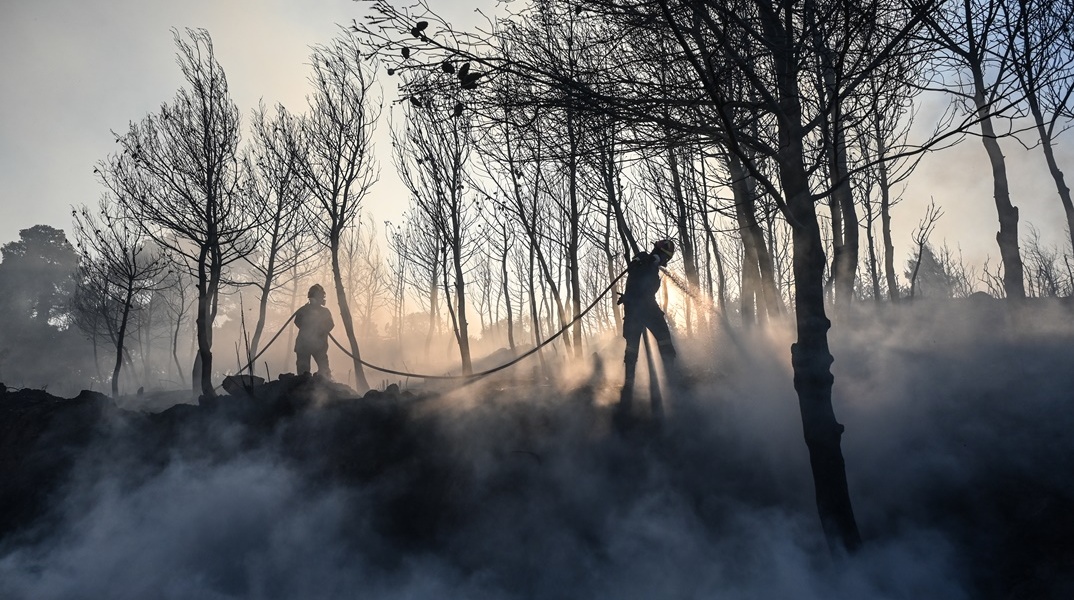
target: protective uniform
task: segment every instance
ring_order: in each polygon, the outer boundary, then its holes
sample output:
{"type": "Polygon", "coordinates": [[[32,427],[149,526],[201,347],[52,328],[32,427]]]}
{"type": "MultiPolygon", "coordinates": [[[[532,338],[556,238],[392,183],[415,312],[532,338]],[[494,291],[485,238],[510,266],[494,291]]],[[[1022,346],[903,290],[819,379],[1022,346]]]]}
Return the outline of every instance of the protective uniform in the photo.
{"type": "Polygon", "coordinates": [[[656,243],[652,252],[639,254],[628,264],[625,290],[618,302],[624,306],[624,317],[623,336],[626,340],[624,392],[633,388],[641,338],[646,330],[650,331],[657,341],[658,348],[666,368],[673,366],[676,353],[665,317],[656,300],[655,296],[660,287],[660,268],[669,261],[674,252],[674,244],[668,239],[656,243]]]}
{"type": "Polygon", "coordinates": [[[299,330],[295,343],[296,361],[296,369],[299,374],[310,372],[310,362],[311,356],[316,362],[319,376],[331,377],[327,353],[328,347],[328,334],[335,327],[330,311],[324,306],[326,295],[324,289],[319,285],[315,285],[310,288],[308,295],[309,303],[298,309],[295,318],[295,323],[299,330]]]}

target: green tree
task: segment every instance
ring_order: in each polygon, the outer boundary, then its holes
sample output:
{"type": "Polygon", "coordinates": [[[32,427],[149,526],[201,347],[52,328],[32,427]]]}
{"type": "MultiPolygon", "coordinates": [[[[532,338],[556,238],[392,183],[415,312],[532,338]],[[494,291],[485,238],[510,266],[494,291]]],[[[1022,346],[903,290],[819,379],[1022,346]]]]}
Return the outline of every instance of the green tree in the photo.
{"type": "Polygon", "coordinates": [[[53,325],[62,326],[67,316],[67,300],[73,291],[75,283],[74,275],[78,266],[78,255],[62,230],[46,225],[37,225],[20,231],[20,239],[6,244],[0,250],[3,258],[0,264],[0,288],[8,326],[16,327],[33,324],[40,326],[53,325]]]}

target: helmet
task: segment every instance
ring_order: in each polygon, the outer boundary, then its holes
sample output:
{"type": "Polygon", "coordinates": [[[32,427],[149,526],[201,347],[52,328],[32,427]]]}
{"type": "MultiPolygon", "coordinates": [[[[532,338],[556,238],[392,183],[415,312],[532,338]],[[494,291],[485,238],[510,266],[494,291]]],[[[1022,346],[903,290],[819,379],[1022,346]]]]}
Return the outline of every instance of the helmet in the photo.
{"type": "Polygon", "coordinates": [[[674,255],[676,248],[673,240],[667,239],[661,240],[654,243],[654,253],[659,253],[669,261],[674,255]]]}
{"type": "Polygon", "coordinates": [[[310,287],[307,296],[308,298],[321,297],[327,296],[323,287],[319,284],[315,284],[310,287]]]}

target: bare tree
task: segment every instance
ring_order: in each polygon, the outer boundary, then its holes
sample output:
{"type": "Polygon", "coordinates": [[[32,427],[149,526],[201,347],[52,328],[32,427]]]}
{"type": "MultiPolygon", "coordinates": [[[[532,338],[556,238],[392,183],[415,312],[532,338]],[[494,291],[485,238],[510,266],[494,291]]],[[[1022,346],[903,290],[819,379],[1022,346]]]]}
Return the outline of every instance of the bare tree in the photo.
{"type": "Polygon", "coordinates": [[[341,246],[344,279],[347,289],[351,290],[355,301],[354,315],[358,324],[357,330],[367,338],[377,335],[376,318],[378,312],[387,307],[391,291],[388,266],[383,259],[377,239],[377,229],[374,222],[365,218],[355,227],[350,229],[345,233],[341,246]]]}
{"type": "MultiPolygon", "coordinates": [[[[885,68],[866,82],[863,92],[866,116],[858,125],[855,148],[861,160],[862,185],[865,190],[861,197],[867,215],[866,225],[869,247],[869,268],[872,276],[874,300],[880,301],[880,280],[877,263],[875,237],[873,223],[879,217],[883,252],[883,277],[886,284],[889,299],[894,302],[899,300],[899,288],[896,277],[893,239],[891,229],[892,208],[901,200],[894,188],[912,173],[924,155],[908,156],[901,151],[906,146],[915,118],[912,102],[919,91],[920,65],[912,56],[901,56],[885,63],[885,68]],[[874,189],[878,198],[872,196],[874,189]]],[[[936,132],[944,129],[951,115],[948,113],[938,121],[936,132]]]]}
{"type": "Polygon", "coordinates": [[[300,176],[302,164],[306,151],[299,119],[278,104],[272,116],[262,107],[255,111],[253,119],[253,144],[249,161],[252,166],[250,193],[264,209],[264,219],[251,231],[257,243],[257,250],[244,258],[256,278],[253,283],[258,293],[258,315],[248,349],[249,370],[253,373],[253,359],[258,353],[265,325],[271,292],[291,283],[289,277],[299,272],[299,267],[309,260],[313,239],[308,230],[308,190],[303,184],[300,176]]]}
{"type": "MultiPolygon", "coordinates": [[[[560,326],[566,326],[568,320],[562,284],[554,271],[553,253],[547,232],[551,226],[541,207],[548,195],[547,172],[556,169],[545,133],[552,125],[551,116],[544,111],[517,102],[518,93],[527,95],[538,92],[528,88],[525,79],[506,75],[502,78],[492,81],[482,91],[487,124],[476,131],[479,163],[487,176],[485,180],[495,188],[494,195],[503,200],[500,207],[519,233],[532,265],[526,272],[541,274],[526,279],[534,344],[542,342],[536,287],[543,283],[556,309],[560,326]]],[[[544,352],[538,352],[539,358],[544,365],[544,352]]]]}
{"type": "Polygon", "coordinates": [[[179,339],[184,325],[188,319],[188,308],[191,301],[189,290],[189,276],[181,266],[173,260],[172,267],[166,275],[157,290],[157,294],[162,302],[166,313],[170,321],[170,339],[171,354],[176,370],[177,377],[182,381],[183,373],[182,361],[179,360],[179,339]]]}
{"type": "MultiPolygon", "coordinates": [[[[459,87],[479,87],[505,74],[522,80],[542,92],[531,96],[551,107],[567,107],[579,114],[609,115],[630,126],[640,142],[670,144],[695,137],[734,154],[783,215],[791,233],[797,342],[791,348],[794,379],[815,485],[819,518],[832,549],[856,549],[862,544],[850,500],[841,445],[842,425],[836,420],[832,404],[832,358],[828,344],[829,320],[824,309],[825,252],[815,203],[830,196],[831,186],[818,186],[814,175],[826,166],[821,127],[840,117],[836,107],[858,94],[862,86],[890,57],[905,53],[933,2],[918,4],[873,0],[858,3],[845,0],[766,1],[740,0],[619,2],[596,0],[574,9],[581,19],[592,19],[602,32],[600,69],[577,71],[517,51],[541,33],[529,28],[527,18],[540,12],[540,6],[496,26],[495,35],[465,34],[452,30],[422,7],[419,18],[382,0],[372,0],[376,15],[368,28],[355,24],[385,56],[410,56],[398,68],[435,70],[445,58],[474,63],[467,76],[458,78],[459,87]],[[848,53],[837,57],[836,80],[820,95],[817,77],[824,72],[821,48],[848,48],[848,53]],[[739,108],[761,124],[755,128],[742,127],[734,112],[739,108]],[[862,47],[880,48],[866,59],[862,47]],[[674,76],[663,79],[659,70],[670,70],[674,76]],[[742,83],[737,87],[725,87],[727,79],[742,83]],[[431,58],[417,62],[415,55],[431,58]]],[[[417,88],[403,88],[403,94],[418,94],[417,88]]]]}
{"type": "Polygon", "coordinates": [[[1025,256],[1027,260],[1027,282],[1030,295],[1040,297],[1049,297],[1058,298],[1069,297],[1074,289],[1074,272],[1072,272],[1072,257],[1059,252],[1056,248],[1043,245],[1041,241],[1039,232],[1036,228],[1030,227],[1025,245],[1025,256]]]}
{"type": "Polygon", "coordinates": [[[319,207],[314,217],[319,240],[329,250],[333,280],[341,318],[348,338],[357,387],[362,391],[369,388],[362,364],[347,292],[345,288],[340,257],[344,233],[358,223],[364,198],[377,178],[377,168],[372,152],[372,134],[382,106],[373,93],[373,65],[361,59],[360,46],[353,37],[338,37],[328,45],[316,47],[311,58],[313,71],[310,78],[314,93],[308,98],[309,110],[307,118],[303,120],[307,150],[302,172],[304,182],[319,207]]]}
{"type": "Polygon", "coordinates": [[[401,132],[394,128],[392,134],[396,150],[395,161],[400,177],[412,194],[412,218],[417,218],[428,228],[436,231],[436,237],[440,244],[441,276],[458,346],[463,374],[473,372],[470,352],[466,284],[469,261],[477,250],[472,229],[478,224],[473,195],[465,190],[466,176],[465,171],[471,148],[469,117],[448,107],[458,106],[458,99],[431,94],[415,98],[405,109],[406,121],[401,132]]]}
{"type": "MultiPolygon", "coordinates": [[[[111,377],[111,391],[114,398],[119,396],[119,378],[128,342],[129,329],[134,313],[147,304],[149,294],[157,289],[169,266],[169,262],[159,248],[144,233],[143,229],[127,214],[123,214],[121,205],[102,200],[95,214],[84,206],[74,212],[76,245],[80,255],[80,286],[93,286],[100,301],[116,307],[102,306],[96,316],[105,319],[115,347],[115,359],[111,377]]],[[[97,307],[81,307],[92,310],[97,307]]],[[[83,323],[94,319],[83,319],[83,323]]]]}
{"type": "Polygon", "coordinates": [[[1074,102],[1074,37],[1068,24],[1074,19],[1074,3],[1069,0],[1004,0],[1009,7],[1004,13],[1007,36],[1011,39],[1012,66],[1038,134],[1041,149],[1054,182],[1065,214],[1072,247],[1074,250],[1074,202],[1057,159],[1055,150],[1056,138],[1069,126],[1074,102]]]}
{"type": "Polygon", "coordinates": [[[394,327],[396,340],[399,345],[399,350],[402,351],[404,320],[406,316],[406,284],[408,274],[411,268],[410,247],[405,238],[401,226],[387,222],[385,235],[387,244],[391,254],[388,260],[389,266],[389,278],[391,285],[390,299],[392,310],[392,323],[394,327]]]}
{"type": "Polygon", "coordinates": [[[439,334],[441,325],[440,314],[441,248],[440,230],[426,226],[423,218],[406,215],[403,225],[393,239],[393,245],[397,253],[405,252],[409,267],[405,272],[407,285],[415,291],[420,305],[428,304],[426,333],[424,347],[426,358],[428,358],[434,337],[439,334]]]}
{"type": "Polygon", "coordinates": [[[251,252],[254,245],[250,231],[260,217],[246,190],[245,170],[239,157],[240,125],[239,111],[230,96],[224,71],[216,60],[210,35],[204,30],[186,30],[186,38],[172,31],[179,50],[177,61],[188,86],[178,91],[173,101],[129,128],[126,134],[118,137],[123,159],[100,164],[103,179],[126,210],[143,225],[147,234],[173,253],[186,259],[186,267],[194,274],[197,291],[196,331],[198,352],[193,375],[194,387],[207,397],[215,394],[212,382],[212,341],[220,291],[227,266],[251,252]]]}
{"type": "Polygon", "coordinates": [[[932,252],[928,247],[928,240],[935,228],[936,224],[943,215],[942,211],[937,207],[934,201],[929,204],[925,215],[919,223],[912,237],[917,249],[917,257],[913,262],[912,271],[907,275],[910,282],[909,296],[912,301],[915,296],[918,275],[926,254],[935,262],[932,252]]]}
{"type": "Polygon", "coordinates": [[[936,53],[938,77],[946,80],[955,77],[945,88],[965,110],[968,122],[976,122],[980,128],[980,138],[987,154],[992,171],[994,197],[1000,228],[996,238],[1000,251],[1006,296],[1011,299],[1025,298],[1023,267],[1018,245],[1019,212],[1012,202],[1006,165],[999,139],[1008,132],[1000,131],[1003,121],[1013,116],[1012,112],[1022,101],[1023,95],[1013,71],[1012,42],[1003,25],[1008,3],[989,0],[945,0],[940,10],[928,17],[929,29],[940,51],[936,53]]]}

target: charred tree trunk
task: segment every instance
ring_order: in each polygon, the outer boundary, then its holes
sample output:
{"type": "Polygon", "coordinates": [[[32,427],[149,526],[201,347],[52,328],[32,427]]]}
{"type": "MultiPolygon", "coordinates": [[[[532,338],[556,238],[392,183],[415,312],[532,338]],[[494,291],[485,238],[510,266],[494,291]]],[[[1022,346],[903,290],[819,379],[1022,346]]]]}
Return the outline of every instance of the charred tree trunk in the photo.
{"type": "Polygon", "coordinates": [[[1039,133],[1045,158],[1050,173],[1055,183],[1060,200],[1063,207],[1071,240],[1072,251],[1074,251],[1074,202],[1072,202],[1071,192],[1065,181],[1065,177],[1057,162],[1054,152],[1053,137],[1046,126],[1040,107],[1035,103],[1031,103],[1031,111],[1039,133]]]}
{"type": "Polygon", "coordinates": [[[269,296],[275,276],[277,252],[277,239],[279,235],[279,222],[274,223],[267,266],[265,270],[265,276],[258,288],[260,295],[258,309],[258,315],[253,335],[248,350],[249,374],[254,375],[254,358],[258,353],[261,337],[263,333],[267,316],[267,305],[269,296]]]}
{"type": "MultiPolygon", "coordinates": [[[[880,208],[881,228],[881,233],[884,251],[884,272],[888,290],[888,295],[892,302],[897,302],[900,298],[894,265],[894,249],[891,228],[891,204],[890,187],[887,162],[881,160],[878,165],[879,188],[881,196],[880,208]]],[[[878,145],[878,156],[882,157],[886,156],[886,147],[883,137],[879,119],[876,119],[876,137],[878,145]]]]}
{"type": "Polygon", "coordinates": [[[332,231],[330,239],[331,267],[336,296],[341,320],[348,338],[357,391],[361,393],[367,391],[369,387],[364,371],[359,347],[356,337],[351,313],[343,282],[341,265],[339,259],[340,231],[332,231]]]}
{"type": "Polygon", "coordinates": [[[756,267],[756,279],[752,282],[754,286],[751,290],[755,303],[758,319],[762,317],[762,309],[768,318],[773,318],[782,313],[784,309],[782,299],[775,281],[774,265],[762,229],[757,220],[756,187],[752,178],[738,156],[730,155],[728,159],[728,166],[732,179],[732,190],[735,197],[736,217],[742,237],[744,254],[748,253],[750,259],[756,267]]]}
{"type": "Polygon", "coordinates": [[[783,177],[785,189],[798,191],[787,203],[795,221],[792,233],[794,254],[795,308],[797,340],[791,347],[791,354],[795,389],[798,393],[803,429],[815,485],[816,499],[822,526],[831,546],[853,551],[860,547],[861,540],[852,509],[841,447],[841,438],[844,428],[836,419],[832,405],[832,388],[834,380],[830,367],[833,361],[828,344],[827,333],[830,327],[824,306],[824,253],[814,205],[806,187],[805,173],[802,169],[800,184],[793,175],[783,177]],[[787,183],[799,183],[792,187],[787,183]]]}
{"type": "Polygon", "coordinates": [[[567,129],[569,145],[568,167],[569,207],[569,238],[567,252],[567,266],[571,289],[572,314],[574,321],[572,334],[575,359],[582,357],[582,326],[580,317],[581,307],[581,269],[579,256],[581,216],[578,195],[578,137],[572,109],[567,109],[567,129]]]}
{"type": "Polygon", "coordinates": [[[982,130],[982,141],[991,165],[994,184],[994,199],[1000,226],[996,239],[999,246],[1003,270],[1003,287],[1008,299],[1017,300],[1025,298],[1023,265],[1020,255],[1018,233],[1019,212],[1017,207],[1012,206],[1004,156],[998,142],[990,113],[990,103],[986,101],[984,90],[984,76],[978,64],[974,66],[973,73],[976,91],[974,99],[982,130]]]}
{"type": "Polygon", "coordinates": [[[616,259],[611,246],[612,211],[610,209],[607,214],[605,233],[603,247],[609,281],[615,282],[612,288],[611,303],[614,325],[618,333],[622,335],[623,317],[620,307],[621,305],[616,301],[619,297],[619,284],[615,281],[619,275],[616,271],[616,259]]]}
{"type": "Polygon", "coordinates": [[[439,270],[437,266],[439,262],[434,260],[429,282],[430,289],[429,296],[429,321],[425,344],[425,356],[428,360],[435,332],[438,331],[438,302],[439,282],[438,280],[439,270]]]}
{"type": "Polygon", "coordinates": [[[727,297],[725,272],[722,255],[711,223],[708,216],[708,211],[702,212],[702,223],[705,233],[707,242],[707,246],[712,253],[717,272],[716,290],[717,306],[722,313],[726,314],[726,305],[727,297]]]}
{"type": "MultiPolygon", "coordinates": [[[[804,162],[805,154],[797,63],[793,54],[776,52],[773,57],[780,123],[778,130],[780,182],[787,201],[787,215],[792,227],[793,263],[797,341],[791,347],[794,384],[798,396],[804,436],[809,453],[819,516],[828,544],[834,550],[856,551],[862,544],[851,504],[841,444],[843,426],[836,420],[832,404],[832,388],[834,380],[830,367],[833,361],[829,348],[827,334],[831,324],[825,313],[824,298],[825,258],[816,211],[804,162]]],[[[762,25],[776,39],[785,38],[786,32],[774,12],[764,11],[762,25]]]]}
{"type": "Polygon", "coordinates": [[[456,332],[462,367],[463,375],[472,375],[472,363],[470,351],[467,316],[467,305],[464,272],[461,255],[463,249],[459,246],[462,234],[459,220],[453,217],[453,238],[456,242],[453,244],[451,257],[454,274],[454,282],[457,320],[456,325],[456,332]]]}
{"type": "Polygon", "coordinates": [[[516,348],[516,344],[514,336],[514,315],[510,290],[508,262],[509,245],[506,233],[506,223],[503,224],[504,248],[500,262],[500,266],[502,286],[502,290],[505,299],[507,326],[507,331],[509,347],[513,353],[516,348]]]}
{"type": "MultiPolygon", "coordinates": [[[[542,337],[538,302],[536,296],[536,286],[533,277],[530,277],[527,285],[529,300],[531,325],[535,347],[539,347],[542,337]]],[[[535,247],[531,244],[529,248],[529,270],[532,274],[535,266],[536,252],[535,247]]],[[[547,366],[545,357],[542,349],[538,349],[537,353],[542,374],[547,375],[547,366]]]]}
{"type": "Polygon", "coordinates": [[[833,168],[833,197],[839,206],[839,211],[842,221],[842,243],[835,262],[835,294],[838,305],[844,306],[849,304],[854,296],[855,281],[859,257],[859,225],[850,180],[847,158],[845,132],[840,121],[841,117],[837,114],[832,124],[833,144],[832,152],[833,168]]]}
{"type": "Polygon", "coordinates": [[[868,198],[872,191],[867,189],[864,195],[865,200],[866,220],[866,233],[868,249],[868,265],[872,290],[873,302],[878,304],[881,300],[881,293],[878,264],[875,247],[874,230],[874,209],[871,198],[868,198]]]}
{"type": "Polygon", "coordinates": [[[133,296],[133,288],[128,284],[124,297],[124,301],[118,333],[116,339],[116,358],[111,379],[111,388],[113,400],[118,398],[119,381],[119,377],[123,360],[124,346],[127,328],[133,296]]]}
{"type": "Polygon", "coordinates": [[[209,258],[212,253],[210,246],[214,242],[210,241],[200,249],[199,257],[197,288],[198,292],[196,322],[197,352],[197,358],[194,368],[194,393],[200,391],[202,395],[209,397],[215,396],[212,380],[212,351],[213,299],[217,290],[219,279],[219,275],[215,273],[216,268],[206,262],[214,259],[209,258]]]}
{"type": "Polygon", "coordinates": [[[687,282],[690,288],[687,292],[686,305],[687,309],[686,320],[687,335],[691,334],[690,310],[694,302],[693,297],[699,287],[700,281],[697,265],[696,256],[690,229],[690,211],[685,195],[678,157],[674,148],[669,148],[668,155],[675,205],[675,219],[687,282]]]}
{"type": "MultiPolygon", "coordinates": [[[[739,297],[740,315],[745,325],[760,322],[763,309],[761,305],[760,276],[758,256],[755,242],[756,238],[752,234],[750,217],[753,209],[753,199],[747,181],[748,174],[738,157],[732,155],[728,157],[728,167],[731,178],[731,187],[734,198],[736,220],[738,224],[743,251],[741,269],[740,299],[739,297]]],[[[756,221],[751,224],[756,228],[756,221]]]]}

